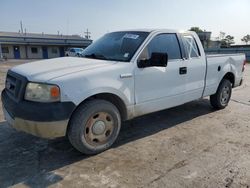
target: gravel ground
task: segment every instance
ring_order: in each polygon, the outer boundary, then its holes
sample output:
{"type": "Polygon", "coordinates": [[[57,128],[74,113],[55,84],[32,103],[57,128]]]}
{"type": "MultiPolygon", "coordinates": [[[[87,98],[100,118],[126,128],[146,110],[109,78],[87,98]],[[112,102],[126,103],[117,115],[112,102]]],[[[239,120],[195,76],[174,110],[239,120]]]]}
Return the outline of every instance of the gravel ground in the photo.
{"type": "MultiPolygon", "coordinates": [[[[242,86],[234,89],[231,102],[225,110],[215,111],[210,107],[208,99],[196,101],[177,107],[141,117],[123,124],[121,132],[115,145],[109,150],[94,156],[88,156],[82,155],[70,146],[66,138],[51,140],[40,139],[14,130],[8,127],[3,118],[2,111],[0,111],[0,187],[7,187],[11,186],[18,187],[134,187],[209,187],[213,188],[218,187],[250,187],[250,94],[250,67],[248,64],[245,74],[245,80],[242,86]]],[[[0,92],[3,88],[6,71],[15,64],[25,63],[22,61],[9,61],[5,63],[0,62],[0,92]]]]}

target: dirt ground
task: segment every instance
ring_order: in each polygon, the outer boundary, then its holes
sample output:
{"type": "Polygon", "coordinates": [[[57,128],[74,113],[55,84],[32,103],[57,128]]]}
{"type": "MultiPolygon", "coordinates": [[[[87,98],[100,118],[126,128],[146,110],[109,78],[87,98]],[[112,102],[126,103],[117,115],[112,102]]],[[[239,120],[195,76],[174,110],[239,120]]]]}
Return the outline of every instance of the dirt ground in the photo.
{"type": "MultiPolygon", "coordinates": [[[[210,106],[208,99],[196,101],[174,108],[144,116],[123,124],[121,132],[117,141],[111,149],[94,156],[84,156],[71,147],[66,138],[51,140],[40,139],[14,130],[8,127],[3,118],[2,111],[0,111],[0,187],[7,187],[11,186],[18,187],[97,187],[174,187],[178,188],[187,187],[224,187],[229,188],[250,187],[250,67],[248,64],[245,74],[245,80],[242,86],[234,89],[231,102],[226,109],[219,111],[214,111],[210,106]]],[[[6,63],[0,62],[0,92],[3,88],[6,71],[14,65],[24,63],[21,61],[10,61],[6,63]]]]}

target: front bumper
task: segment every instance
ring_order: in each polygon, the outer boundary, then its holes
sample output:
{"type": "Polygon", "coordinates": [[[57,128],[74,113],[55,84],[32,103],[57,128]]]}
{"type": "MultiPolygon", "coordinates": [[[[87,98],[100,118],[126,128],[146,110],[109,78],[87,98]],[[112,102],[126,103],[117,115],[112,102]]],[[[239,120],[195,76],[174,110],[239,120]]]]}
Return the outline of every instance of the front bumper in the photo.
{"type": "Polygon", "coordinates": [[[51,122],[42,122],[25,120],[20,118],[14,118],[14,120],[3,106],[4,116],[9,126],[17,130],[18,131],[22,131],[32,135],[37,136],[43,138],[49,138],[49,139],[58,137],[65,136],[67,128],[68,120],[51,122]]]}
{"type": "Polygon", "coordinates": [[[1,95],[3,106],[3,110],[5,118],[9,125],[19,131],[23,131],[32,135],[44,138],[54,138],[58,137],[65,136],[69,119],[72,113],[75,108],[74,104],[70,102],[44,103],[33,102],[21,100],[22,101],[17,102],[10,97],[4,89],[1,95]]]}

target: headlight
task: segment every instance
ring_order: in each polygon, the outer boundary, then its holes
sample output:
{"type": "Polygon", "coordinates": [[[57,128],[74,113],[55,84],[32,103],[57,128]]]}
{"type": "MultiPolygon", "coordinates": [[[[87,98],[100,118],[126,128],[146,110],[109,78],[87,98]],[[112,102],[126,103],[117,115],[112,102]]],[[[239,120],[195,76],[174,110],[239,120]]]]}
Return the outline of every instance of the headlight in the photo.
{"type": "Polygon", "coordinates": [[[43,102],[55,102],[60,100],[60,90],[58,86],[54,85],[45,84],[37,83],[28,83],[26,87],[25,95],[25,99],[30,101],[43,102]]]}

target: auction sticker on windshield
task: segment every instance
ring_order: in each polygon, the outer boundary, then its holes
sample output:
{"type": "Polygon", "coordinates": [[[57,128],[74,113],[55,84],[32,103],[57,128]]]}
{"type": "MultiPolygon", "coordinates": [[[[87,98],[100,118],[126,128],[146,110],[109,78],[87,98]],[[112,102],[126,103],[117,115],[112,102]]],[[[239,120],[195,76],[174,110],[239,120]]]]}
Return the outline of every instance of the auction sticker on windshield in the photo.
{"type": "Polygon", "coordinates": [[[124,56],[124,58],[128,58],[129,57],[129,53],[125,53],[124,56]]]}
{"type": "Polygon", "coordinates": [[[128,34],[128,33],[124,35],[124,38],[134,39],[138,39],[139,37],[139,35],[133,34],[128,34]]]}

